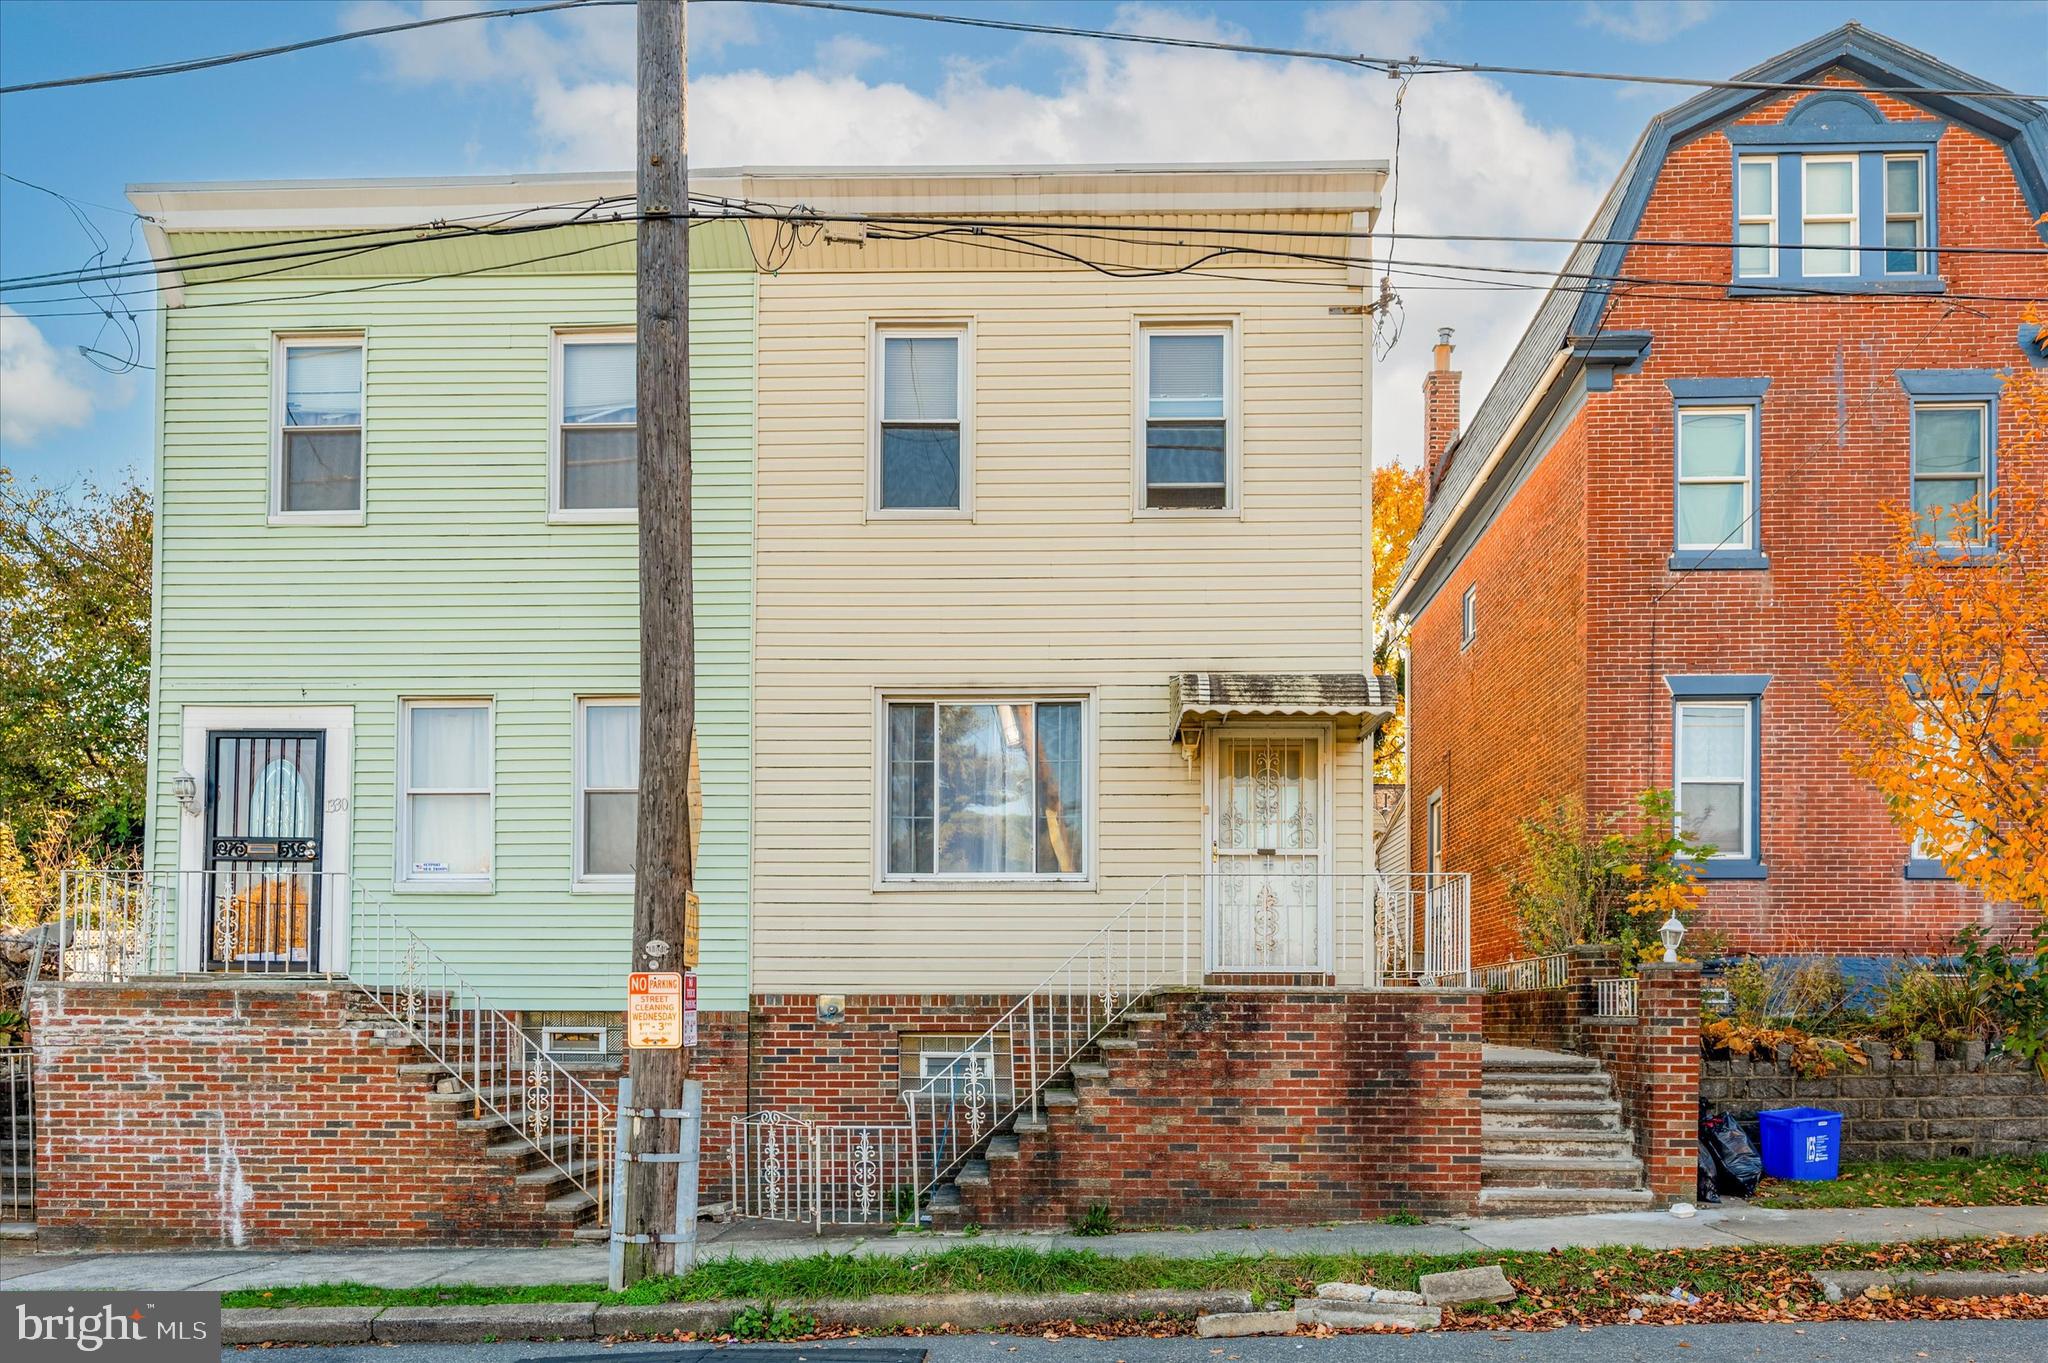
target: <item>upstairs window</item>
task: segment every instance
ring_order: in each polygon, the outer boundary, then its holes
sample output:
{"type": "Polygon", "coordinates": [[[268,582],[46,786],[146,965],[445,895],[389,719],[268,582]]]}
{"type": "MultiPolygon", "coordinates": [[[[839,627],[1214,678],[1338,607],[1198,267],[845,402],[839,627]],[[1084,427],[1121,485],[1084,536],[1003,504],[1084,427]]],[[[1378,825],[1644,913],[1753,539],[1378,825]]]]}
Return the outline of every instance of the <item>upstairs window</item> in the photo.
{"type": "Polygon", "coordinates": [[[1461,649],[1470,646],[1476,637],[1476,584],[1467,587],[1461,599],[1461,649]]]}
{"type": "Polygon", "coordinates": [[[1676,546],[1680,551],[1719,551],[1754,548],[1754,482],[1751,461],[1753,408],[1687,407],[1678,411],[1676,546]]]}
{"type": "Polygon", "coordinates": [[[1912,501],[1921,534],[1933,536],[1938,545],[1981,545],[1984,541],[1980,522],[1989,488],[1990,462],[1988,452],[1989,406],[1985,403],[1915,403],[1912,413],[1912,501]]]}
{"type": "Polygon", "coordinates": [[[1857,159],[1853,156],[1807,156],[1802,160],[1802,274],[1808,278],[1853,276],[1859,273],[1857,190],[1857,159]]]}
{"type": "Polygon", "coordinates": [[[637,504],[637,346],[631,333],[557,336],[554,490],[556,515],[569,520],[632,520],[637,504]]]}
{"type": "Polygon", "coordinates": [[[1777,157],[1742,157],[1738,163],[1738,230],[1737,275],[1747,277],[1768,277],[1777,273],[1777,157]]]}
{"type": "Polygon", "coordinates": [[[884,512],[960,513],[970,509],[971,474],[964,408],[966,390],[966,329],[889,329],[876,333],[879,372],[872,508],[884,512]]]}
{"type": "Polygon", "coordinates": [[[359,337],[279,338],[276,351],[278,379],[274,431],[271,515],[279,519],[352,523],[361,520],[363,505],[363,340],[359,337]]]}
{"type": "Polygon", "coordinates": [[[1141,329],[1140,380],[1143,405],[1142,508],[1152,511],[1223,511],[1233,504],[1230,474],[1232,461],[1230,329],[1222,326],[1147,325],[1141,329]]]}
{"type": "Polygon", "coordinates": [[[1925,157],[1916,154],[1885,157],[1884,165],[1885,225],[1884,229],[1885,271],[1889,274],[1922,274],[1928,271],[1923,248],[1927,243],[1926,226],[1925,157]]]}

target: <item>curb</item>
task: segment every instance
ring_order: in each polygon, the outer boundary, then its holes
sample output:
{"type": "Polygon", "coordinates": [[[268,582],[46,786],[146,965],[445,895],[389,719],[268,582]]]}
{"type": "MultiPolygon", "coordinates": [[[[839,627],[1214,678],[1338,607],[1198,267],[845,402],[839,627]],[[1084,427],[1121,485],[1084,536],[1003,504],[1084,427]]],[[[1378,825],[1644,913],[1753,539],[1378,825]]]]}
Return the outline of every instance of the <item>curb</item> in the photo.
{"type": "MultiPolygon", "coordinates": [[[[522,1339],[589,1339],[628,1335],[722,1332],[739,1313],[762,1304],[748,1298],[644,1305],[600,1305],[596,1303],[512,1303],[484,1306],[237,1308],[223,1311],[223,1345],[401,1343],[472,1343],[522,1339]]],[[[1022,1295],[971,1294],[880,1296],[862,1299],[784,1299],[770,1304],[813,1317],[821,1324],[868,1329],[953,1327],[973,1330],[1056,1320],[1105,1321],[1249,1311],[1254,1307],[1248,1291],[1212,1290],[1022,1295]]]]}
{"type": "Polygon", "coordinates": [[[2048,1275],[2022,1272],[1964,1271],[1896,1272],[1856,1270],[1814,1272],[1811,1276],[1831,1304],[1862,1295],[1870,1287],[1887,1288],[1899,1296],[1956,1299],[2019,1295],[2048,1296],[2048,1275]]]}

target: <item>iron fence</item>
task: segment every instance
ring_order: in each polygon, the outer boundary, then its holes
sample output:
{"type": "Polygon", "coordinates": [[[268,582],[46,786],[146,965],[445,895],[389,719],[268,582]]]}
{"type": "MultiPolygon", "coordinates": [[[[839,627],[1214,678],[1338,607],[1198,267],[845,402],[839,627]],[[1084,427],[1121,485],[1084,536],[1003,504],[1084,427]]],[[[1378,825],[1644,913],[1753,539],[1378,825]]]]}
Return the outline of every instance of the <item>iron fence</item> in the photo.
{"type": "Polygon", "coordinates": [[[282,863],[244,863],[195,871],[67,870],[60,880],[58,924],[43,949],[55,957],[57,979],[81,982],[117,982],[134,977],[181,973],[181,959],[207,974],[335,974],[328,937],[330,921],[346,922],[351,883],[346,872],[318,871],[282,863]]]}
{"type": "Polygon", "coordinates": [[[1540,956],[1514,959],[1484,968],[1480,972],[1480,985],[1485,991],[1493,993],[1529,992],[1563,987],[1567,979],[1567,954],[1552,953],[1540,956]]]}
{"type": "Polygon", "coordinates": [[[35,1179],[35,1120],[33,1096],[33,1064],[29,1046],[11,1046],[0,1048],[0,1221],[32,1221],[34,1217],[35,1179]]]}

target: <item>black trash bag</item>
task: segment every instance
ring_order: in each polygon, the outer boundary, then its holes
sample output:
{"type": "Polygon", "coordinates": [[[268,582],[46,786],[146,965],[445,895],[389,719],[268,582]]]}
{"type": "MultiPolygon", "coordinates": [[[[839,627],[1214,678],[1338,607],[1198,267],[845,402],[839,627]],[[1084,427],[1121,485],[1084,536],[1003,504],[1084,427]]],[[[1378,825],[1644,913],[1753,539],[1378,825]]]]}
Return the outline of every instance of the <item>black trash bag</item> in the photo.
{"type": "Polygon", "coordinates": [[[1752,1194],[1763,1176],[1762,1162],[1754,1147],[1738,1124],[1727,1113],[1716,1113],[1702,1118],[1700,1136],[1714,1165],[1714,1182],[1719,1192],[1747,1198],[1752,1194]]]}
{"type": "Polygon", "coordinates": [[[1702,1139],[1698,1145],[1698,1162],[1696,1184],[1696,1202],[1700,1204],[1717,1204],[1722,1200],[1716,1188],[1716,1167],[1707,1143],[1702,1139]]]}

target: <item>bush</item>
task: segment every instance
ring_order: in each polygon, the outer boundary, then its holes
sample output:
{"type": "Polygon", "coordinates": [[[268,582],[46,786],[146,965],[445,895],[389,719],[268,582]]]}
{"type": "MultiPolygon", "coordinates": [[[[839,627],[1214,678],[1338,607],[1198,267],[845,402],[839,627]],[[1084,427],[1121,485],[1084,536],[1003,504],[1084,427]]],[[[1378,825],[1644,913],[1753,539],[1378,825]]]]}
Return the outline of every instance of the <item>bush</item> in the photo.
{"type": "Polygon", "coordinates": [[[1755,958],[1745,959],[1724,973],[1720,980],[1728,995],[1728,1016],[1703,1018],[1702,1041],[1708,1051],[1743,1057],[1775,1054],[1782,1048],[1789,1050],[1792,1071],[1804,1077],[1821,1077],[1835,1072],[1843,1062],[1865,1065],[1868,1058],[1860,1048],[1835,1036],[1855,1029],[1860,1017],[1848,1009],[1854,988],[1835,957],[1819,957],[1808,960],[1769,962],[1755,958]]]}
{"type": "Polygon", "coordinates": [[[815,1317],[765,1302],[741,1312],[730,1325],[729,1332],[734,1338],[741,1340],[781,1341],[812,1335],[818,1331],[815,1317]]]}
{"type": "Polygon", "coordinates": [[[1563,800],[1518,825],[1526,853],[1523,868],[1509,873],[1509,890],[1523,947],[1532,954],[1546,954],[1584,943],[1618,943],[1627,966],[1662,950],[1658,930],[1673,912],[1687,922],[1701,895],[1694,865],[1714,850],[1674,831],[1674,803],[1669,791],[1649,789],[1636,795],[1632,808],[1593,820],[1576,801],[1563,800]]]}
{"type": "Polygon", "coordinates": [[[2036,923],[2031,931],[2032,952],[2015,951],[2002,944],[1990,943],[1981,929],[1973,926],[1964,930],[1957,938],[1964,978],[1980,990],[2003,1049],[2032,1063],[2043,1076],[2048,1078],[2048,922],[2036,923]]]}
{"type": "Polygon", "coordinates": [[[1996,1034],[1996,1024],[1984,982],[1926,964],[1895,969],[1878,993],[1875,1014],[1876,1034],[1894,1042],[1955,1044],[1996,1034]]]}
{"type": "Polygon", "coordinates": [[[1094,1237],[1111,1235],[1117,1230],[1113,1210],[1106,1204],[1091,1204],[1084,1211],[1070,1219],[1070,1228],[1073,1235],[1084,1237],[1094,1237]]]}

